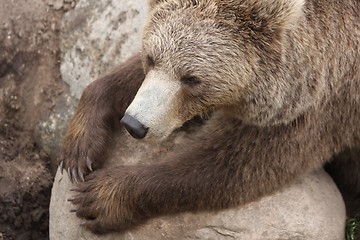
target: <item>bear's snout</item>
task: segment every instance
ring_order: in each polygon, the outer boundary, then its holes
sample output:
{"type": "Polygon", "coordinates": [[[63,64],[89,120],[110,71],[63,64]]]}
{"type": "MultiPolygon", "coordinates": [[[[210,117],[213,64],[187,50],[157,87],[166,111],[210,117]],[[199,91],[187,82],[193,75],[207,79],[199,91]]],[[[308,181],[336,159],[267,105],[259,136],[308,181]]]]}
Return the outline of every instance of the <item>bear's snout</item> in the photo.
{"type": "Polygon", "coordinates": [[[146,135],[148,131],[148,128],[145,126],[139,121],[133,117],[127,114],[125,114],[121,120],[120,122],[124,125],[125,129],[128,131],[131,136],[137,139],[143,139],[146,135]]]}

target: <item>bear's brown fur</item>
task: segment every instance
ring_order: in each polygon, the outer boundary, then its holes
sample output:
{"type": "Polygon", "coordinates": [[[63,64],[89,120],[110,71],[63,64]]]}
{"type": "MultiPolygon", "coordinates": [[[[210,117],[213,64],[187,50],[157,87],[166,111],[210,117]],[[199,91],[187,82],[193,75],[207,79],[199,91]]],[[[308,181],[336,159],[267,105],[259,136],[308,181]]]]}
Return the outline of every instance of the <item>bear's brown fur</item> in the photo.
{"type": "MultiPolygon", "coordinates": [[[[122,231],[135,226],[154,216],[189,211],[222,209],[242,205],[273,193],[289,184],[309,171],[321,167],[342,150],[360,146],[360,1],[350,0],[345,2],[325,0],[202,0],[151,0],[152,15],[144,32],[143,50],[112,73],[92,83],[85,89],[74,117],[71,121],[60,160],[61,168],[67,169],[70,178],[79,181],[92,170],[93,165],[99,166],[111,137],[113,128],[124,113],[140,109],[139,105],[129,103],[139,101],[146,94],[158,94],[141,90],[158,78],[173,88],[168,92],[175,96],[164,98],[171,108],[166,108],[166,120],[174,123],[171,128],[150,122],[149,138],[158,139],[165,137],[176,127],[193,117],[212,111],[212,116],[189,142],[170,153],[163,161],[151,166],[125,166],[112,169],[97,170],[86,177],[86,181],[78,186],[79,194],[71,201],[78,206],[77,215],[86,219],[85,226],[93,232],[122,231]]],[[[360,194],[359,175],[351,173],[346,180],[356,194],[360,194]]],[[[343,161],[340,165],[346,169],[347,164],[353,168],[351,172],[360,172],[359,165],[343,161]]],[[[153,111],[146,111],[139,121],[146,118],[153,111]]]]}

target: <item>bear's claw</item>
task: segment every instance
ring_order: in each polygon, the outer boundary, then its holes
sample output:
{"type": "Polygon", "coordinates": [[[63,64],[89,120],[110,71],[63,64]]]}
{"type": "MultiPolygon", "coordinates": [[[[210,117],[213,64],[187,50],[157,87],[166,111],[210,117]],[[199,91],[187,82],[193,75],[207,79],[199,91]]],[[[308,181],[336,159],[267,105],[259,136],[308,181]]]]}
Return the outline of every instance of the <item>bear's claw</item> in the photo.
{"type": "Polygon", "coordinates": [[[93,143],[89,143],[88,138],[75,139],[68,137],[67,141],[65,142],[63,151],[59,159],[59,163],[60,171],[63,175],[64,168],[67,171],[69,178],[72,183],[76,182],[82,182],[85,180],[85,176],[101,165],[103,160],[104,154],[107,144],[111,140],[108,135],[101,136],[100,133],[98,138],[101,144],[97,143],[97,147],[95,151],[93,147],[92,149],[93,143]]]}
{"type": "Polygon", "coordinates": [[[79,169],[81,168],[78,168],[78,176],[79,176],[81,181],[84,182],[85,181],[83,172],[79,169]]]}
{"type": "Polygon", "coordinates": [[[88,168],[91,172],[93,171],[92,166],[92,162],[89,158],[88,156],[86,159],[86,164],[88,168]]]}
{"type": "Polygon", "coordinates": [[[79,176],[78,175],[78,171],[76,167],[74,168],[72,168],[71,171],[72,180],[76,182],[78,182],[79,176]]]}
{"type": "Polygon", "coordinates": [[[59,165],[60,170],[61,174],[63,174],[64,166],[64,161],[61,161],[59,165]]]}
{"type": "MultiPolygon", "coordinates": [[[[76,182],[80,182],[80,181],[84,182],[85,180],[84,176],[85,174],[81,167],[72,167],[74,168],[68,167],[66,171],[67,171],[69,178],[72,183],[75,181],[76,182]]],[[[88,156],[85,161],[87,169],[91,172],[93,171],[92,166],[92,162],[88,156]]],[[[60,160],[59,166],[61,174],[63,174],[64,168],[64,160],[62,160],[61,162],[60,160]]]]}

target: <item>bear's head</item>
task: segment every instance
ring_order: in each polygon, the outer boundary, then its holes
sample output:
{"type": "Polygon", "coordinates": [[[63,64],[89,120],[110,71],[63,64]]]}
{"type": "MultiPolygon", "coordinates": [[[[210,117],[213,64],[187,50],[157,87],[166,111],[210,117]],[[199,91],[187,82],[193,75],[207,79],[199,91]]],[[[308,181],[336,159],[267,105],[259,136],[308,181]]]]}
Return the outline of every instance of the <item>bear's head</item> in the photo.
{"type": "Polygon", "coordinates": [[[304,111],[304,106],[288,109],[285,103],[294,87],[284,79],[283,49],[286,44],[286,33],[296,28],[302,16],[304,0],[161,0],[152,2],[153,7],[149,21],[144,31],[142,52],[144,69],[146,74],[146,78],[126,112],[126,116],[138,122],[138,126],[148,129],[140,138],[156,140],[161,140],[165,138],[175,129],[181,126],[186,121],[197,115],[202,115],[214,110],[221,110],[247,123],[262,126],[287,122],[292,120],[304,111]]]}

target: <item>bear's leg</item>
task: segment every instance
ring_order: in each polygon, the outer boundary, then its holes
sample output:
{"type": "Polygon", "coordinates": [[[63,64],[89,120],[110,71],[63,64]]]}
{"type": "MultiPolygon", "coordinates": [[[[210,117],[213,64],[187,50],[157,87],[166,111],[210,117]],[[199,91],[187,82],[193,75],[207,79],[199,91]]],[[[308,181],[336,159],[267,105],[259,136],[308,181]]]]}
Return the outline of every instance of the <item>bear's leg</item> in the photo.
{"type": "Polygon", "coordinates": [[[340,190],[344,199],[346,205],[347,215],[350,219],[352,218],[356,218],[358,224],[356,230],[357,238],[354,239],[360,240],[360,180],[360,147],[348,149],[335,157],[330,163],[326,165],[326,169],[332,177],[336,183],[340,190]]]}
{"type": "Polygon", "coordinates": [[[346,203],[347,209],[347,214],[352,217],[360,214],[360,175],[359,177],[360,169],[360,148],[351,148],[341,153],[335,157],[331,162],[327,164],[325,169],[327,170],[334,180],[339,188],[343,196],[346,203]]]}
{"type": "Polygon", "coordinates": [[[333,147],[331,142],[327,142],[321,129],[313,127],[306,120],[297,122],[295,126],[283,126],[268,128],[260,128],[249,126],[243,126],[239,120],[226,118],[214,120],[212,117],[193,140],[187,142],[168,155],[163,161],[157,164],[148,166],[126,166],[96,171],[89,175],[86,182],[80,184],[77,192],[72,202],[78,206],[77,215],[86,219],[84,226],[94,232],[99,233],[115,230],[122,231],[137,225],[154,216],[189,211],[222,209],[245,204],[270,194],[285,186],[308,171],[319,167],[331,156],[333,147]]]}
{"type": "Polygon", "coordinates": [[[104,159],[104,154],[108,145],[111,140],[114,127],[120,119],[128,106],[131,102],[145,77],[140,57],[140,53],[127,61],[111,73],[91,83],[84,91],[79,102],[76,112],[70,122],[64,142],[62,151],[59,161],[61,169],[66,169],[71,180],[79,181],[84,179],[84,175],[101,164],[104,159]]]}

